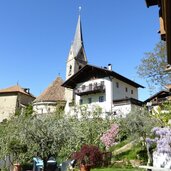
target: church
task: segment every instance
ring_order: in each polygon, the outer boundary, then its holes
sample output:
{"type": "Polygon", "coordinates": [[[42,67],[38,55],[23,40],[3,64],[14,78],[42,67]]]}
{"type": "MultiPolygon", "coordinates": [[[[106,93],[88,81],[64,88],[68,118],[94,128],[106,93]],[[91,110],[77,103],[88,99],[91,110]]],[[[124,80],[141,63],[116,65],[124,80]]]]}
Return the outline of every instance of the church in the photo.
{"type": "Polygon", "coordinates": [[[79,106],[86,105],[91,111],[94,106],[100,106],[104,114],[110,113],[116,115],[125,115],[129,113],[133,108],[138,106],[142,106],[144,104],[138,100],[138,88],[144,88],[143,86],[119,74],[112,70],[112,64],[110,64],[106,67],[99,67],[94,65],[90,65],[88,62],[84,46],[82,30],[81,19],[80,15],[79,15],[77,23],[73,42],[70,48],[66,64],[66,80],[64,81],[59,77],[46,89],[45,89],[41,95],[36,98],[33,102],[33,107],[34,111],[38,114],[46,114],[54,112],[56,110],[56,106],[59,105],[64,108],[66,114],[73,111],[75,106],[79,106]]]}

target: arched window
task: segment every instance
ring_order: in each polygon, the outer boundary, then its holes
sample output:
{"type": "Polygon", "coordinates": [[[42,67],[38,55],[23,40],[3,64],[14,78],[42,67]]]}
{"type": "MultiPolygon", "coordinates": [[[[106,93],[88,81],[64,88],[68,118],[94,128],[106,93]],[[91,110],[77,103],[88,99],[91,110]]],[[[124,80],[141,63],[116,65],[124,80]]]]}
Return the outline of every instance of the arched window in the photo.
{"type": "Polygon", "coordinates": [[[72,71],[72,65],[69,66],[69,71],[68,75],[71,75],[72,71]]]}
{"type": "Polygon", "coordinates": [[[83,67],[80,65],[79,68],[79,70],[83,67]]]}

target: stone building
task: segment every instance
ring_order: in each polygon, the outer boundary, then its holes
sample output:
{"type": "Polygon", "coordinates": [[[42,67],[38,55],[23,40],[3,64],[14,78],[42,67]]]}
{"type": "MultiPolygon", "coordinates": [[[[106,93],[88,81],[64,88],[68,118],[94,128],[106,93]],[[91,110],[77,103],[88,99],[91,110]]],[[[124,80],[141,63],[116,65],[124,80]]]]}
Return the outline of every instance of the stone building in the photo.
{"type": "Polygon", "coordinates": [[[18,84],[11,87],[3,89],[0,90],[0,122],[1,122],[5,119],[11,118],[9,117],[13,115],[19,110],[21,110],[23,109],[28,105],[32,103],[32,101],[36,98],[29,92],[31,91],[27,88],[23,88],[19,85],[18,84]]]}
{"type": "Polygon", "coordinates": [[[57,108],[57,106],[61,108],[65,108],[64,107],[66,103],[64,96],[65,92],[65,88],[60,85],[64,82],[63,81],[61,77],[57,77],[55,81],[47,88],[33,101],[33,110],[34,110],[36,114],[47,114],[55,112],[57,108]]]}

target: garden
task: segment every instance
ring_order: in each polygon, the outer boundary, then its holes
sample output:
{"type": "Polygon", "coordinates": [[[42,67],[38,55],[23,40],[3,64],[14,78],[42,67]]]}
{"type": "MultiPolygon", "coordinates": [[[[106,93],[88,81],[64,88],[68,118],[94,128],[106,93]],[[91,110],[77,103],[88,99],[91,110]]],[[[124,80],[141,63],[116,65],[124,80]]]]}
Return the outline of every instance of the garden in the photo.
{"type": "Polygon", "coordinates": [[[32,106],[27,107],[24,112],[18,112],[9,120],[4,120],[0,125],[0,159],[6,163],[1,168],[1,170],[9,170],[9,167],[17,163],[21,166],[22,170],[32,170],[33,164],[33,157],[38,155],[43,160],[44,166],[44,170],[46,170],[48,158],[53,156],[57,162],[58,165],[65,161],[75,159],[77,162],[75,170],[79,170],[79,166],[82,160],[91,166],[91,170],[96,171],[129,171],[140,170],[138,165],[151,165],[155,162],[163,158],[162,153],[166,159],[158,163],[157,167],[164,167],[169,164],[171,149],[170,145],[171,141],[171,131],[168,122],[170,119],[170,104],[167,104],[167,112],[165,113],[159,111],[160,115],[153,113],[153,114],[144,108],[137,108],[130,113],[125,117],[119,117],[108,115],[104,118],[101,108],[97,106],[90,112],[86,106],[83,106],[76,111],[74,115],[65,115],[64,111],[59,109],[58,106],[55,113],[44,116],[40,116],[35,114],[32,109],[32,106]],[[155,154],[156,160],[154,161],[152,154],[155,154]],[[168,161],[167,164],[163,162],[168,161]],[[8,158],[8,164],[6,164],[8,158]]]}

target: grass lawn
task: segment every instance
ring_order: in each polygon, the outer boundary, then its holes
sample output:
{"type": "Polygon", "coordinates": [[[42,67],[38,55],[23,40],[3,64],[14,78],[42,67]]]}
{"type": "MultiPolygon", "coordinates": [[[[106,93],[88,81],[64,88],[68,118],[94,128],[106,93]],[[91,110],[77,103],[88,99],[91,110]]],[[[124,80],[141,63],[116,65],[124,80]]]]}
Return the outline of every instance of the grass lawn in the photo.
{"type": "Polygon", "coordinates": [[[142,171],[144,170],[134,168],[132,169],[116,168],[105,168],[101,169],[93,169],[90,171],[142,171]]]}

